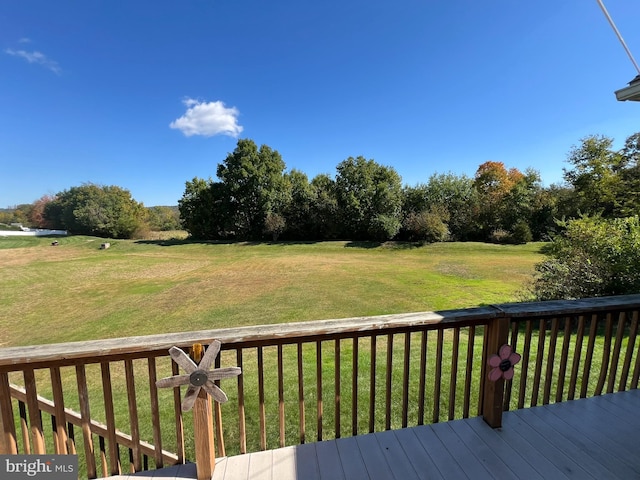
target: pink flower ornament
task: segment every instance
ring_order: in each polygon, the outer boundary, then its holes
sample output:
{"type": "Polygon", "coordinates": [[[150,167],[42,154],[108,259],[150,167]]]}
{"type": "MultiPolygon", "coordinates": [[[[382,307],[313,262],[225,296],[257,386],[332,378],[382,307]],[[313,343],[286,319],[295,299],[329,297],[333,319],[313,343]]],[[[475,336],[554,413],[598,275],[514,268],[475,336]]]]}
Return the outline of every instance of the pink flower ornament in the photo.
{"type": "Polygon", "coordinates": [[[503,377],[506,380],[511,380],[514,375],[514,365],[518,363],[521,359],[521,355],[514,352],[511,346],[506,344],[501,346],[498,355],[492,355],[487,362],[492,369],[489,373],[489,379],[492,381],[496,381],[503,377]]]}

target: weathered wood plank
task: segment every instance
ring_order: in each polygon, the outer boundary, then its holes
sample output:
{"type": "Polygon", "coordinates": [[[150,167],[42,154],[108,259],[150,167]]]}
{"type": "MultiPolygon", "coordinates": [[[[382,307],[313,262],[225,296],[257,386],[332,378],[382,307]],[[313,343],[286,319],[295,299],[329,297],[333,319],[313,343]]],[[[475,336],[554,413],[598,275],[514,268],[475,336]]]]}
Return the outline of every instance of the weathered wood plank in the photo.
{"type": "Polygon", "coordinates": [[[517,408],[520,409],[524,408],[526,393],[529,364],[532,334],[532,320],[526,320],[525,331],[524,348],[522,354],[522,358],[519,387],[517,408]]]}
{"type": "Polygon", "coordinates": [[[626,317],[626,312],[620,312],[619,319],[616,331],[616,336],[609,374],[606,393],[612,393],[614,389],[618,365],[620,358],[621,347],[625,331],[626,317]]]}
{"type": "Polygon", "coordinates": [[[565,325],[560,363],[560,365],[556,390],[556,396],[555,401],[559,402],[563,400],[564,390],[570,343],[571,343],[572,321],[571,317],[565,317],[565,325]]]}

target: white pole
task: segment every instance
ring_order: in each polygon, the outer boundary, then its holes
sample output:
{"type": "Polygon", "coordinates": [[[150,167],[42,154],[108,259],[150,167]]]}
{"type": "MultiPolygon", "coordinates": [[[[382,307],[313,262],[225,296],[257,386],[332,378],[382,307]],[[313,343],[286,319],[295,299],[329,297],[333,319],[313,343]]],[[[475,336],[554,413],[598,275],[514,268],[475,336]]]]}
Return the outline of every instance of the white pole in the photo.
{"type": "Polygon", "coordinates": [[[611,26],[618,38],[630,59],[633,64],[640,75],[640,68],[633,57],[625,42],[612,19],[602,1],[603,0],[597,0],[602,10],[611,26]]]}

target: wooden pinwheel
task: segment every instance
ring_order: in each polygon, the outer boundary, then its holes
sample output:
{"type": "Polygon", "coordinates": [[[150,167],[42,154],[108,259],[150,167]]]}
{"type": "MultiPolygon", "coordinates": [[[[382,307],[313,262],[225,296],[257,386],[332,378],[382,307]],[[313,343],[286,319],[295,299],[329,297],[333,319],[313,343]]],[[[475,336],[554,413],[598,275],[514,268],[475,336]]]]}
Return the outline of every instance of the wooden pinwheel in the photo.
{"type": "Polygon", "coordinates": [[[228,367],[209,370],[220,351],[221,344],[218,340],[214,340],[206,351],[198,365],[179,347],[171,347],[169,351],[171,358],[188,373],[184,375],[178,375],[161,379],[156,382],[156,387],[177,387],[183,385],[189,385],[182,403],[182,411],[191,411],[201,389],[203,389],[217,401],[224,404],[228,399],[227,395],[213,382],[221,379],[234,377],[241,374],[241,367],[228,367]]]}

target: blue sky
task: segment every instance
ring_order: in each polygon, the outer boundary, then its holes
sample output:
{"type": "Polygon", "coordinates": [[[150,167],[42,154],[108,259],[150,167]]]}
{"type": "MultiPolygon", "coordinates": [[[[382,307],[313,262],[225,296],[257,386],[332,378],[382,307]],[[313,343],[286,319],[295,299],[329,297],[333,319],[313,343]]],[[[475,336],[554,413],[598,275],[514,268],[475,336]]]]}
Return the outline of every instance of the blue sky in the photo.
{"type": "MultiPolygon", "coordinates": [[[[362,155],[395,168],[408,186],[427,181],[432,173],[472,174],[486,160],[503,161],[507,167],[538,169],[545,185],[560,181],[568,150],[587,134],[602,134],[615,138],[618,148],[626,137],[640,130],[640,103],[616,101],[614,94],[637,74],[595,0],[486,0],[310,1],[300,0],[141,0],[131,1],[3,0],[0,6],[0,207],[24,203],[88,182],[124,187],[146,205],[175,205],[183,193],[186,180],[215,177],[216,166],[235,148],[237,138],[250,138],[280,151],[287,166],[309,174],[335,173],[335,166],[347,157],[362,155]]],[[[639,0],[604,0],[635,58],[640,61],[639,0]]]]}

